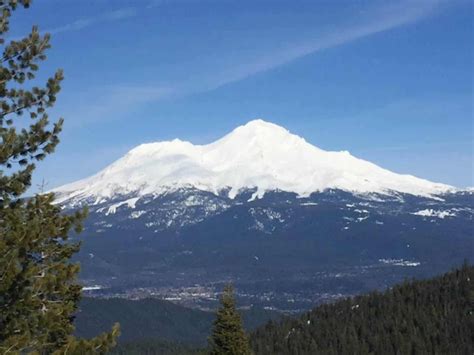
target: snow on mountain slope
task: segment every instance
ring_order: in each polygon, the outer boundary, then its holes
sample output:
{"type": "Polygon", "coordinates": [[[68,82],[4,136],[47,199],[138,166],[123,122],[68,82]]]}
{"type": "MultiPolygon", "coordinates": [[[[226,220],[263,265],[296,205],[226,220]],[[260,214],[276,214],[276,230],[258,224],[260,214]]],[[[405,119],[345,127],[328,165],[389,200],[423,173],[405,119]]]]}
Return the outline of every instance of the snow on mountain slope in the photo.
{"type": "Polygon", "coordinates": [[[279,126],[262,120],[254,120],[236,129],[219,140],[207,145],[196,145],[176,139],[171,141],[143,144],[131,150],[124,156],[94,176],[54,189],[58,196],[57,203],[72,200],[93,199],[98,202],[122,195],[134,194],[138,196],[149,194],[159,194],[182,187],[191,187],[216,193],[228,188],[229,197],[233,198],[242,188],[257,188],[254,197],[261,197],[266,191],[275,190],[294,192],[302,196],[306,196],[314,192],[332,188],[358,193],[375,193],[388,194],[393,191],[422,196],[433,196],[455,189],[450,186],[432,182],[409,175],[402,175],[391,172],[366,161],[353,157],[348,151],[334,152],[321,150],[279,126]]]}

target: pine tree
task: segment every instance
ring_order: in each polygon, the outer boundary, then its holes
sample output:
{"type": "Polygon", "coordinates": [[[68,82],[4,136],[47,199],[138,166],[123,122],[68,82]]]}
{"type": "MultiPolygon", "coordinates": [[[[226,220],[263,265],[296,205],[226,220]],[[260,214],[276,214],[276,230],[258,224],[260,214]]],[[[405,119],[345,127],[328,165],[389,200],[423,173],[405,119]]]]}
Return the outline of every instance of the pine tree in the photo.
{"type": "Polygon", "coordinates": [[[79,232],[86,210],[69,215],[62,214],[59,207],[52,204],[54,198],[53,194],[41,194],[28,199],[22,197],[30,185],[35,163],[54,151],[63,122],[62,118],[51,125],[46,110],[54,105],[64,75],[60,69],[41,87],[34,86],[34,79],[40,63],[46,59],[45,52],[49,47],[50,35],[40,35],[35,26],[28,36],[20,40],[5,41],[11,15],[20,7],[28,8],[31,0],[0,0],[0,45],[4,46],[0,67],[0,353],[73,354],[105,353],[114,343],[119,331],[116,325],[111,332],[90,340],[77,339],[72,335],[74,330],[73,321],[81,294],[81,287],[75,280],[80,267],[70,261],[71,256],[79,250],[79,244],[70,242],[67,235],[72,231],[79,232]]]}
{"type": "Polygon", "coordinates": [[[247,355],[252,354],[250,349],[249,340],[243,328],[241,318],[235,307],[233,287],[229,285],[225,287],[222,297],[221,295],[221,306],[217,312],[216,320],[215,320],[212,334],[210,340],[211,354],[216,355],[247,355]]]}

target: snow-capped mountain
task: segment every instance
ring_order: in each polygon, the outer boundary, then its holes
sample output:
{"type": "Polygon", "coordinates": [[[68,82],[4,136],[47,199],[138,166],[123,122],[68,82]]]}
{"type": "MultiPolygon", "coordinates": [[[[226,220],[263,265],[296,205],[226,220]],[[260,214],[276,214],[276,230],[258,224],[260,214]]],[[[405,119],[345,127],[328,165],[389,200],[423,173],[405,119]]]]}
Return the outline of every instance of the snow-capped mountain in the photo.
{"type": "Polygon", "coordinates": [[[102,285],[108,295],[140,293],[145,296],[161,294],[160,287],[166,287],[164,295],[174,298],[173,287],[181,294],[184,286],[206,285],[210,287],[233,279],[248,295],[251,303],[262,302],[268,306],[279,305],[293,309],[341,295],[367,291],[366,287],[383,288],[406,277],[423,276],[447,270],[464,259],[473,259],[474,193],[410,176],[396,174],[344,152],[330,152],[319,149],[281,127],[261,120],[256,120],[236,129],[216,142],[204,146],[178,140],[140,145],[94,176],[56,189],[57,202],[69,210],[87,203],[90,213],[80,238],[84,240],[78,258],[81,262],[82,278],[86,285],[102,285]]]}
{"type": "MultiPolygon", "coordinates": [[[[240,192],[247,189],[255,189],[251,199],[260,198],[268,191],[282,191],[295,193],[303,197],[315,192],[331,189],[337,189],[357,193],[390,194],[394,192],[420,196],[431,197],[454,190],[452,186],[432,182],[409,175],[400,175],[353,156],[347,151],[333,152],[320,149],[310,144],[300,137],[277,125],[261,120],[254,120],[237,128],[219,140],[207,145],[197,145],[176,139],[171,141],[143,144],[131,150],[123,157],[93,176],[55,189],[58,203],[68,202],[71,206],[85,200],[96,204],[121,196],[130,196],[137,198],[147,195],[158,195],[183,188],[191,188],[219,195],[224,191],[232,199],[240,192]]],[[[135,200],[127,201],[133,204],[135,200]]]]}
{"type": "Polygon", "coordinates": [[[339,190],[328,190],[301,197],[294,193],[270,190],[261,198],[251,199],[256,189],[249,189],[232,198],[188,187],[168,192],[158,196],[150,195],[135,197],[125,196],[91,205],[83,234],[79,236],[83,242],[78,258],[81,262],[82,280],[89,286],[101,285],[105,296],[146,297],[159,295],[176,300],[186,297],[196,301],[196,288],[212,288],[232,280],[240,291],[245,294],[249,303],[296,311],[333,298],[385,287],[410,277],[425,277],[448,270],[466,259],[473,261],[474,239],[474,194],[470,192],[445,193],[440,199],[398,193],[393,195],[359,195],[339,190]]]}

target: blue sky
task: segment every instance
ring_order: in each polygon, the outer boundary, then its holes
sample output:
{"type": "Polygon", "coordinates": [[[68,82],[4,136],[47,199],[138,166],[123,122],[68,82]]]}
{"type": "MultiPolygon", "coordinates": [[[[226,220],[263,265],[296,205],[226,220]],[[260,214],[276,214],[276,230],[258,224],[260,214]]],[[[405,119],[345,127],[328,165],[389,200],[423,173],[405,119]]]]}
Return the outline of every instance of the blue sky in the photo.
{"type": "Polygon", "coordinates": [[[35,0],[31,9],[17,12],[12,20],[11,37],[18,38],[34,24],[53,34],[52,47],[40,76],[44,78],[58,67],[64,68],[66,79],[52,117],[64,116],[66,121],[61,143],[56,152],[38,165],[34,181],[35,186],[44,179],[50,188],[91,175],[139,144],[178,137],[196,143],[208,143],[251,119],[260,118],[282,125],[320,148],[328,150],[349,150],[352,154],[399,173],[408,173],[431,180],[461,186],[474,186],[473,107],[473,3],[468,0],[337,1],[203,0],[107,0],[35,0]]]}

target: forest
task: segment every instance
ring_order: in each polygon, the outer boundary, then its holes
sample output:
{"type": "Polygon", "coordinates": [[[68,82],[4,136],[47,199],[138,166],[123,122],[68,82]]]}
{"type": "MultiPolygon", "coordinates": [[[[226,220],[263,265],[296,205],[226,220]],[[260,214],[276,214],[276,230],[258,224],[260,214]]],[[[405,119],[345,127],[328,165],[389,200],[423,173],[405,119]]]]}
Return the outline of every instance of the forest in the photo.
{"type": "MultiPolygon", "coordinates": [[[[255,354],[423,354],[471,354],[474,350],[474,266],[466,264],[453,271],[432,279],[407,281],[384,292],[375,292],[341,300],[331,304],[323,304],[297,318],[286,317],[279,320],[271,320],[265,325],[250,333],[250,343],[255,354]]],[[[199,349],[186,345],[159,340],[148,339],[121,344],[112,352],[116,354],[207,354],[207,349],[199,349]]]]}
{"type": "Polygon", "coordinates": [[[465,263],[462,267],[445,275],[428,280],[406,282],[382,293],[376,292],[339,301],[333,304],[322,305],[296,319],[288,319],[278,322],[270,322],[252,334],[252,346],[256,354],[313,354],[317,353],[332,354],[422,354],[426,353],[449,354],[471,354],[474,350],[474,267],[465,263]]]}

